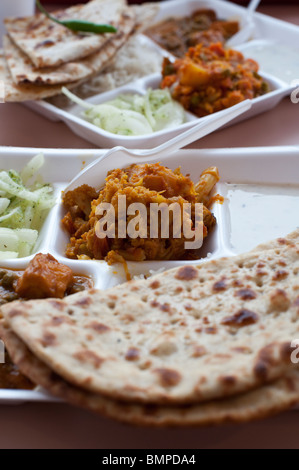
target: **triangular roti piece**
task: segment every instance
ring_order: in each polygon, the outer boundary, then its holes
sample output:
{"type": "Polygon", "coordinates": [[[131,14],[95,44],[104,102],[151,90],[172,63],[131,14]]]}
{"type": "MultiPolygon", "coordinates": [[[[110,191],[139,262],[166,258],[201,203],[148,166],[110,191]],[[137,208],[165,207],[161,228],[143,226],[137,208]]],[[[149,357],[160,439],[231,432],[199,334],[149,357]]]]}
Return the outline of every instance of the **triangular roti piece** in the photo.
{"type": "MultiPolygon", "coordinates": [[[[8,33],[10,37],[15,43],[30,59],[36,67],[51,67],[72,61],[81,59],[99,50],[114,33],[96,34],[87,34],[76,33],[50,20],[43,14],[38,14],[34,16],[22,18],[8,18],[4,21],[8,33]]],[[[68,20],[73,19],[90,21],[96,23],[107,23],[117,26],[122,14],[127,7],[125,0],[93,0],[86,4],[74,6],[65,10],[61,10],[52,14],[61,20],[68,20]]]]}
{"type": "Polygon", "coordinates": [[[145,30],[151,26],[155,20],[155,19],[157,15],[160,10],[160,7],[158,3],[150,3],[146,2],[146,3],[136,5],[134,4],[130,6],[130,9],[133,9],[136,14],[136,31],[141,32],[145,30]]]}
{"type": "Polygon", "coordinates": [[[36,85],[49,85],[64,84],[74,82],[85,79],[93,75],[101,72],[113,58],[118,50],[123,46],[134,29],[135,21],[135,13],[129,10],[125,15],[121,16],[118,26],[118,31],[111,39],[107,40],[100,50],[87,57],[77,61],[68,62],[57,67],[51,67],[39,69],[33,66],[29,58],[13,42],[8,36],[4,36],[4,45],[5,55],[14,83],[19,84],[23,84],[30,83],[36,85]]]}
{"type": "Polygon", "coordinates": [[[38,87],[31,84],[22,85],[18,85],[14,84],[13,80],[9,71],[3,52],[0,51],[0,80],[3,84],[4,97],[0,97],[5,102],[21,102],[31,100],[37,100],[57,95],[57,94],[61,93],[61,85],[45,86],[40,86],[38,87]]]}
{"type": "Polygon", "coordinates": [[[133,281],[104,291],[93,290],[73,295],[62,300],[42,300],[14,303],[3,306],[1,311],[7,323],[37,357],[70,383],[91,392],[126,401],[169,405],[201,402],[245,392],[277,379],[293,368],[291,342],[299,333],[299,230],[289,237],[270,242],[271,249],[210,261],[197,265],[182,266],[144,280],[133,281]]]}
{"type": "Polygon", "coordinates": [[[21,372],[37,385],[42,387],[51,394],[71,404],[120,421],[129,424],[158,427],[173,426],[179,427],[190,426],[219,425],[219,424],[247,422],[256,419],[261,419],[290,408],[299,402],[299,373],[298,369],[289,372],[277,381],[244,394],[225,399],[212,401],[197,405],[183,406],[146,406],[121,402],[107,398],[103,396],[94,394],[74,386],[64,380],[33,355],[24,343],[8,328],[0,324],[0,334],[13,361],[19,368],[21,372]]]}

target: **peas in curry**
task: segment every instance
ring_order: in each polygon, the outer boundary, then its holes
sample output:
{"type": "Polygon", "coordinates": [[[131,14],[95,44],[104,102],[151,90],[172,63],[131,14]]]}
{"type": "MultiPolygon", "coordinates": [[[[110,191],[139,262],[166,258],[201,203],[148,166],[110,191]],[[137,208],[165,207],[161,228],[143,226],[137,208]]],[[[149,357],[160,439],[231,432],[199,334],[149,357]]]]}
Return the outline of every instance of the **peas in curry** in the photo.
{"type": "Polygon", "coordinates": [[[269,86],[259,74],[259,66],[257,62],[251,59],[246,59],[241,52],[231,49],[225,49],[221,43],[214,43],[207,47],[202,44],[190,48],[183,58],[177,59],[173,62],[166,57],[163,64],[161,88],[170,88],[172,97],[176,100],[187,110],[192,112],[199,117],[205,116],[230,107],[246,99],[252,99],[263,95],[269,91],[269,86]]]}

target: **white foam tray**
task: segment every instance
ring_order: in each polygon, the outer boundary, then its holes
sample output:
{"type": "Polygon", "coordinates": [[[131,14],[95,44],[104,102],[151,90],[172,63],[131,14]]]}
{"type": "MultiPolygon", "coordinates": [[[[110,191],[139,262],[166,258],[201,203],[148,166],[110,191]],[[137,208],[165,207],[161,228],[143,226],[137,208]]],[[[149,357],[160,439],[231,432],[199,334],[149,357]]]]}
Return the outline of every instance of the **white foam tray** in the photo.
{"type": "MultiPolygon", "coordinates": [[[[254,184],[261,189],[271,185],[280,185],[279,193],[282,197],[287,194],[291,184],[298,189],[298,208],[299,210],[299,147],[264,147],[258,148],[215,149],[205,150],[181,150],[163,159],[162,163],[174,170],[180,165],[183,173],[189,173],[194,181],[198,180],[202,171],[208,167],[216,165],[219,169],[221,179],[216,188],[217,192],[226,196],[226,183],[245,184],[254,184]]],[[[46,182],[53,183],[59,199],[60,192],[84,166],[102,155],[103,151],[84,150],[19,149],[0,147],[0,168],[20,170],[39,150],[45,154],[45,164],[41,172],[46,182]]],[[[78,261],[65,258],[64,252],[68,238],[60,223],[63,213],[59,200],[48,216],[41,232],[35,252],[51,253],[59,261],[69,266],[75,273],[91,275],[96,288],[104,289],[125,281],[123,270],[115,266],[109,268],[104,261],[78,261]]],[[[232,226],[229,199],[226,198],[224,204],[215,204],[212,210],[218,220],[216,228],[206,241],[202,252],[203,258],[200,262],[213,258],[224,256],[232,256],[239,251],[230,243],[232,226]]],[[[40,391],[22,391],[0,390],[0,403],[13,404],[30,401],[53,401],[52,397],[40,391]]],[[[152,270],[166,269],[185,264],[198,264],[199,261],[160,261],[154,262],[127,263],[132,275],[147,274],[152,270]]],[[[263,230],[257,230],[249,239],[246,224],[238,235],[246,241],[246,249],[250,250],[256,245],[269,239],[263,230]]],[[[288,227],[276,225],[272,238],[285,235],[299,226],[298,210],[293,214],[289,214],[288,227]]],[[[25,269],[34,254],[28,258],[1,262],[2,268],[25,269]]],[[[98,167],[99,187],[104,181],[107,169],[104,165],[98,167]]],[[[145,158],[136,159],[139,163],[146,162],[145,158]]],[[[124,160],[123,166],[133,162],[124,160]]],[[[253,224],[255,220],[248,220],[248,224],[253,224]]],[[[113,170],[113,156],[110,161],[113,170]]],[[[262,208],[263,201],[261,197],[260,202],[262,208]]]]}
{"type": "MultiPolygon", "coordinates": [[[[189,113],[185,113],[187,118],[185,123],[173,129],[160,131],[146,136],[118,136],[103,130],[87,122],[82,116],[82,108],[75,106],[67,110],[63,110],[45,101],[32,101],[25,103],[29,108],[53,121],[63,121],[77,135],[91,142],[97,146],[109,148],[118,145],[126,146],[128,148],[151,148],[168,140],[197,122],[198,118],[189,113]]],[[[241,27],[246,26],[247,16],[246,9],[224,0],[171,0],[159,3],[160,9],[154,22],[158,22],[170,16],[184,16],[199,8],[211,8],[215,10],[220,18],[234,18],[239,20],[241,27]]],[[[299,28],[292,25],[255,12],[254,17],[256,26],[253,38],[258,41],[256,45],[260,47],[264,40],[274,44],[278,42],[290,48],[299,42],[299,28]]],[[[290,77],[288,81],[279,79],[274,73],[269,74],[263,67],[263,60],[260,64],[261,73],[269,84],[272,91],[261,97],[254,99],[252,109],[232,121],[230,125],[274,108],[283,98],[289,95],[294,87],[290,82],[298,77],[290,77]]],[[[113,98],[120,92],[127,92],[144,93],[146,88],[155,88],[159,86],[161,75],[155,75],[144,78],[107,93],[97,95],[87,100],[93,104],[98,104],[113,98]]],[[[169,54],[143,35],[139,35],[140,45],[146,45],[160,51],[162,57],[169,54]]],[[[246,50],[241,44],[238,48],[246,54],[246,50]]],[[[291,55],[289,60],[294,60],[291,55]]],[[[278,74],[279,64],[276,69],[278,74]]]]}

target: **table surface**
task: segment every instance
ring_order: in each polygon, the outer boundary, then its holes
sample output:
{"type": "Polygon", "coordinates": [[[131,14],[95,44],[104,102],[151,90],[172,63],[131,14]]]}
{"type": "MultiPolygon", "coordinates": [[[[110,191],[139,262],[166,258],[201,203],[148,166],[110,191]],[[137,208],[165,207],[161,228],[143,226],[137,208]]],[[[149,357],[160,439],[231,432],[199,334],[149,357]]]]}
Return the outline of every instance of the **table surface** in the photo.
{"type": "MultiPolygon", "coordinates": [[[[142,449],[202,449],[225,448],[299,448],[299,411],[290,411],[268,419],[247,424],[217,427],[208,427],[197,429],[181,429],[157,430],[129,427],[63,404],[25,404],[16,406],[0,406],[0,449],[33,448],[55,448],[142,449]]],[[[217,132],[188,147],[193,148],[250,147],[276,145],[299,145],[298,118],[299,105],[293,105],[288,97],[273,110],[229,128],[217,132]]],[[[62,123],[53,123],[35,114],[20,104],[5,104],[0,107],[0,145],[24,147],[71,148],[94,148],[94,146],[76,136],[62,123]]],[[[299,6],[287,7],[260,7],[258,11],[299,25],[299,6]]]]}

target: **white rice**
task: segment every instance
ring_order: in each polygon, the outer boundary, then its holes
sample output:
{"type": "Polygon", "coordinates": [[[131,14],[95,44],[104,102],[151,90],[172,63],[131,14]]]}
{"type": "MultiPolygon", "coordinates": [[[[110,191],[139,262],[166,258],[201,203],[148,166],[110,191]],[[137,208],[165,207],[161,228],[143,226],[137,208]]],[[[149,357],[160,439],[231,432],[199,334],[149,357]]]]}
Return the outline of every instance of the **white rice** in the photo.
{"type": "MultiPolygon", "coordinates": [[[[125,45],[118,51],[112,64],[109,66],[97,76],[96,76],[71,91],[83,99],[111,90],[126,84],[144,76],[154,73],[161,72],[163,59],[157,49],[148,45],[143,44],[141,45],[137,35],[131,37],[125,45]]],[[[61,108],[68,108],[72,104],[63,94],[46,100],[54,105],[61,108]]]]}

